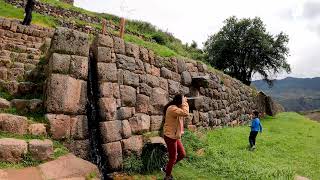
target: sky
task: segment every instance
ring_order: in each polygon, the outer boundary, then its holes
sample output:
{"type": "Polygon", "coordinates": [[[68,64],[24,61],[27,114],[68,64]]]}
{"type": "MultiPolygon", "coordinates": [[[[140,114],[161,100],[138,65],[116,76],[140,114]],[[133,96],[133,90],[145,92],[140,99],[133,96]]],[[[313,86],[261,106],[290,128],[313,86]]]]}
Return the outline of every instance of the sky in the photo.
{"type": "Polygon", "coordinates": [[[140,20],[149,22],[161,29],[170,32],[185,43],[189,43],[195,40],[201,48],[208,37],[217,32],[223,25],[223,21],[229,17],[234,15],[238,18],[253,18],[257,16],[261,18],[266,25],[267,31],[273,34],[277,34],[283,32],[289,35],[290,40],[288,46],[290,50],[290,55],[287,60],[291,66],[292,70],[291,74],[282,73],[274,77],[278,79],[286,77],[320,77],[320,0],[222,0],[132,0],[75,0],[75,5],[88,10],[98,12],[103,12],[120,16],[130,19],[140,20]]]}

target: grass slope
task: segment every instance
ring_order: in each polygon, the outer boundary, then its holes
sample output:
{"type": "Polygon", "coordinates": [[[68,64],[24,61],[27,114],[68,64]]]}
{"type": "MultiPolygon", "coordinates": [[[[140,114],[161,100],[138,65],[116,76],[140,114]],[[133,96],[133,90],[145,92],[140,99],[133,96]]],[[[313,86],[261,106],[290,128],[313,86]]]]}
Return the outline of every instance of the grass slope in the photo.
{"type": "MultiPolygon", "coordinates": [[[[296,113],[281,113],[274,118],[270,117],[262,120],[264,132],[257,137],[257,149],[253,152],[247,150],[249,129],[248,127],[226,128],[208,132],[202,135],[199,142],[204,144],[205,155],[199,156],[195,154],[197,148],[193,148],[197,143],[189,136],[183,139],[189,158],[178,165],[174,170],[173,175],[178,179],[273,179],[293,179],[295,175],[304,176],[313,179],[320,179],[320,124],[296,113]]],[[[150,179],[152,176],[135,176],[136,179],[150,179]]],[[[159,173],[153,174],[161,179],[162,175],[159,173]]]]}

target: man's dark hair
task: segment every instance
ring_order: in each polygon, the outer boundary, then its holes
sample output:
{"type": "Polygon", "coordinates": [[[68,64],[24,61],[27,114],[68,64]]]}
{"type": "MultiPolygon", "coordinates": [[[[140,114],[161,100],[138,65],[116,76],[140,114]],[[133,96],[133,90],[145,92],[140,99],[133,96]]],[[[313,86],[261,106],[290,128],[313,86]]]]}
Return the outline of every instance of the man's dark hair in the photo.
{"type": "Polygon", "coordinates": [[[259,112],[255,110],[254,112],[253,110],[253,113],[255,117],[259,117],[259,112]]]}

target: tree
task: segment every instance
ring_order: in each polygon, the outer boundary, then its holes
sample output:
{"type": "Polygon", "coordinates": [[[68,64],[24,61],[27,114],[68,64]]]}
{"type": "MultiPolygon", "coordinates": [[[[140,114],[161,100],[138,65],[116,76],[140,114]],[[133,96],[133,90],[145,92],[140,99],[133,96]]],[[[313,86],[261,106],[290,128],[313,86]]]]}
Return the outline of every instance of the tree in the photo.
{"type": "Polygon", "coordinates": [[[192,42],[190,46],[191,48],[196,49],[198,48],[198,45],[197,44],[193,39],[192,42]]]}
{"type": "Polygon", "coordinates": [[[209,37],[204,46],[204,50],[206,54],[206,59],[211,65],[229,75],[238,79],[247,85],[251,85],[252,76],[257,73],[261,75],[268,84],[272,86],[272,80],[269,76],[282,72],[283,70],[290,74],[291,70],[290,65],[287,63],[286,58],[289,54],[289,50],[287,46],[289,39],[287,35],[282,32],[274,36],[267,32],[265,26],[260,18],[257,17],[253,19],[248,18],[240,19],[240,20],[233,16],[224,21],[225,24],[219,32],[209,37]]]}

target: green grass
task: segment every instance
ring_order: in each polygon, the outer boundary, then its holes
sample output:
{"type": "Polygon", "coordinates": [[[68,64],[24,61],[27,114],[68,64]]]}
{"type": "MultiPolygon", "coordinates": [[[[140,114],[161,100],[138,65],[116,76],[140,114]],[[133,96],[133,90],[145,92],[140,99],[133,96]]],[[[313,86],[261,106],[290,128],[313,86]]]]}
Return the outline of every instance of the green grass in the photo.
{"type": "MultiPolygon", "coordinates": [[[[24,16],[24,10],[21,8],[17,8],[11,5],[4,2],[4,0],[0,0],[0,16],[9,18],[13,18],[23,20],[24,16]]],[[[55,17],[42,15],[38,13],[33,13],[33,16],[32,23],[35,24],[42,26],[49,27],[56,27],[57,25],[57,21],[55,17]]]]}
{"type": "MultiPolygon", "coordinates": [[[[281,113],[274,118],[268,117],[262,121],[264,129],[263,133],[258,135],[257,140],[257,149],[253,152],[247,150],[249,129],[248,127],[227,128],[207,132],[200,139],[202,145],[198,147],[198,143],[195,143],[195,138],[189,135],[183,139],[186,148],[188,159],[177,165],[174,169],[173,174],[176,179],[271,179],[292,179],[297,175],[303,176],[313,179],[320,179],[320,124],[310,120],[296,113],[281,113]],[[205,155],[201,156],[197,156],[196,149],[204,147],[205,155]]],[[[149,178],[156,175],[159,179],[163,178],[159,172],[148,176],[137,175],[134,179],[149,178]]]]}

